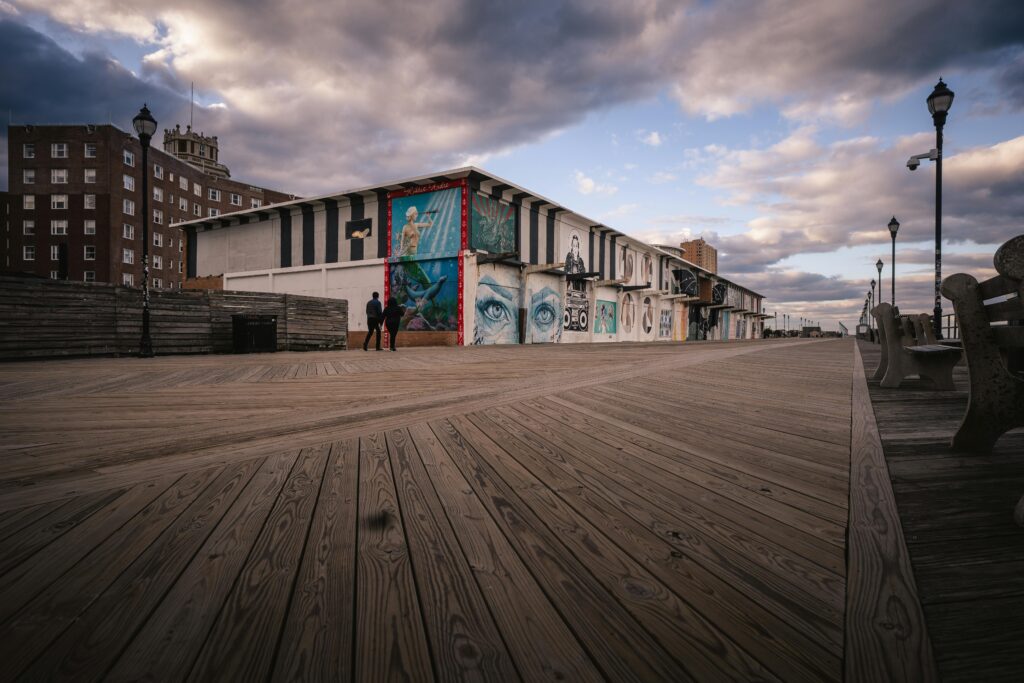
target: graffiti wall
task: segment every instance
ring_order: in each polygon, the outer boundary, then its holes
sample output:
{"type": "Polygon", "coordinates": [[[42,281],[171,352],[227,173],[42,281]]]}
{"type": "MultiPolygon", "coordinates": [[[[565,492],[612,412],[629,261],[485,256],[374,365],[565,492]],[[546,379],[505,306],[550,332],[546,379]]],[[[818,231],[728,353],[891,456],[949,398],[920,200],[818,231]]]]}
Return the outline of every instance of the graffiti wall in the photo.
{"type": "Polygon", "coordinates": [[[590,328],[590,301],[587,290],[587,281],[571,278],[575,275],[581,275],[588,272],[587,253],[584,249],[588,232],[573,228],[563,232],[563,246],[565,257],[566,288],[563,317],[563,327],[566,332],[588,332],[590,328]]]}
{"type": "Polygon", "coordinates": [[[519,269],[499,266],[485,267],[479,268],[479,279],[476,285],[475,301],[473,307],[473,344],[519,344],[519,310],[521,306],[521,295],[519,269]]]}
{"type": "Polygon", "coordinates": [[[445,258],[393,263],[389,265],[389,296],[393,297],[407,310],[400,323],[399,330],[445,332],[456,331],[459,325],[458,306],[458,258],[445,258]]]}
{"type": "Polygon", "coordinates": [[[454,256],[461,247],[462,187],[455,187],[436,191],[398,196],[391,198],[391,256],[405,259],[428,258],[432,256],[454,256]]]}
{"type": "Polygon", "coordinates": [[[640,312],[640,327],[642,334],[642,338],[648,338],[652,335],[656,322],[656,311],[653,299],[648,296],[642,297],[640,312]]]}
{"type": "Polygon", "coordinates": [[[510,253],[516,250],[515,244],[517,212],[512,205],[481,193],[474,193],[471,202],[471,223],[469,241],[470,247],[492,253],[510,253]]]}
{"type": "Polygon", "coordinates": [[[700,295],[700,289],[698,280],[696,274],[690,269],[681,268],[673,271],[674,278],[673,289],[673,294],[683,294],[689,297],[696,297],[700,295]]]}
{"type": "Polygon", "coordinates": [[[595,306],[594,329],[595,335],[611,335],[613,338],[617,331],[617,302],[612,300],[596,299],[595,306]]]}
{"type": "Polygon", "coordinates": [[[527,340],[531,343],[552,343],[559,342],[562,336],[563,316],[562,279],[555,276],[540,274],[529,275],[525,315],[527,330],[527,340]]]}
{"type": "Polygon", "coordinates": [[[671,304],[663,304],[659,311],[658,334],[658,339],[663,340],[670,340],[673,336],[673,313],[671,304]]]}
{"type": "Polygon", "coordinates": [[[629,339],[635,338],[635,329],[637,326],[637,304],[635,295],[627,292],[623,296],[620,302],[619,321],[619,332],[620,336],[629,339]]]}

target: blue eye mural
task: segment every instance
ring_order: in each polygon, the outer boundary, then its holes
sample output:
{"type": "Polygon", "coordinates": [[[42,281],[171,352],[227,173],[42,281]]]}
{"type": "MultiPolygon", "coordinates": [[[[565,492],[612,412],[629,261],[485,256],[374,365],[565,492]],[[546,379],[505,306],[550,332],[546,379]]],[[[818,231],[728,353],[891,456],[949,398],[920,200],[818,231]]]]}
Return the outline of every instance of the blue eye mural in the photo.
{"type": "Polygon", "coordinates": [[[518,312],[520,305],[520,290],[510,282],[502,283],[489,274],[480,278],[477,288],[475,308],[474,344],[514,344],[519,342],[518,312]]]}
{"type": "Polygon", "coordinates": [[[531,293],[529,309],[527,313],[531,339],[534,343],[551,343],[559,341],[561,336],[562,302],[560,294],[551,287],[545,287],[531,293]]]}

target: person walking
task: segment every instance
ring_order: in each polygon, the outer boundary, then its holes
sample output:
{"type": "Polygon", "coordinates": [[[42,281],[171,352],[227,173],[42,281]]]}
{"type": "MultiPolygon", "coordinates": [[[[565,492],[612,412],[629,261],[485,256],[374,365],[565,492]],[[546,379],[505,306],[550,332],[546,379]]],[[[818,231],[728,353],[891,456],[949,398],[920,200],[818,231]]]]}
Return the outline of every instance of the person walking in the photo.
{"type": "Polygon", "coordinates": [[[384,317],[381,303],[379,299],[379,293],[375,291],[372,294],[372,299],[367,302],[366,307],[366,311],[368,330],[363,346],[364,351],[368,351],[368,345],[372,335],[376,331],[376,350],[381,352],[381,327],[384,317]]]}
{"type": "Polygon", "coordinates": [[[399,305],[395,297],[390,297],[386,306],[383,310],[382,314],[389,338],[390,349],[392,352],[396,351],[396,340],[400,322],[405,312],[405,308],[399,305]]]}

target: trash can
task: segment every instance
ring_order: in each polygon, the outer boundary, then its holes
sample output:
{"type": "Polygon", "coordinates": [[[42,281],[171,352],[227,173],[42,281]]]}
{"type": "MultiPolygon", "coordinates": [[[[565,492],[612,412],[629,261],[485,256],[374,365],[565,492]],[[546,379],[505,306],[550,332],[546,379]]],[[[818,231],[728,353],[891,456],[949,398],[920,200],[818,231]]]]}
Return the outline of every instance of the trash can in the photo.
{"type": "Polygon", "coordinates": [[[277,324],[275,315],[243,314],[232,314],[233,340],[233,353],[244,353],[275,352],[277,348],[277,324]]]}

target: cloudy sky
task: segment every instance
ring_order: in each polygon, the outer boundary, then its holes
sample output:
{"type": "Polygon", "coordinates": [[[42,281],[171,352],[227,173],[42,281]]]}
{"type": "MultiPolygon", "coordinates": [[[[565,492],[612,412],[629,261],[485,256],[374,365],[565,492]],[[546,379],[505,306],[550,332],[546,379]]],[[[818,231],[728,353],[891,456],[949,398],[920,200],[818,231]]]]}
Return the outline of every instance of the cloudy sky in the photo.
{"type": "MultiPolygon", "coordinates": [[[[995,247],[1024,228],[1024,4],[1018,0],[787,0],[621,1],[325,0],[0,0],[0,107],[13,123],[114,123],[125,129],[144,100],[163,125],[188,122],[190,82],[196,85],[196,127],[221,138],[221,158],[238,178],[306,196],[473,163],[635,237],[668,244],[701,234],[720,248],[720,271],[768,295],[768,311],[854,326],[878,257],[884,260],[887,299],[890,244],[886,225],[893,213],[900,219],[896,299],[904,310],[931,311],[934,226],[934,167],[907,172],[905,159],[934,147],[934,129],[924,101],[940,75],[957,94],[946,128],[944,175],[944,274],[965,270],[987,277],[995,247]]],[[[0,187],[6,187],[6,157],[0,159],[0,187]]]]}

